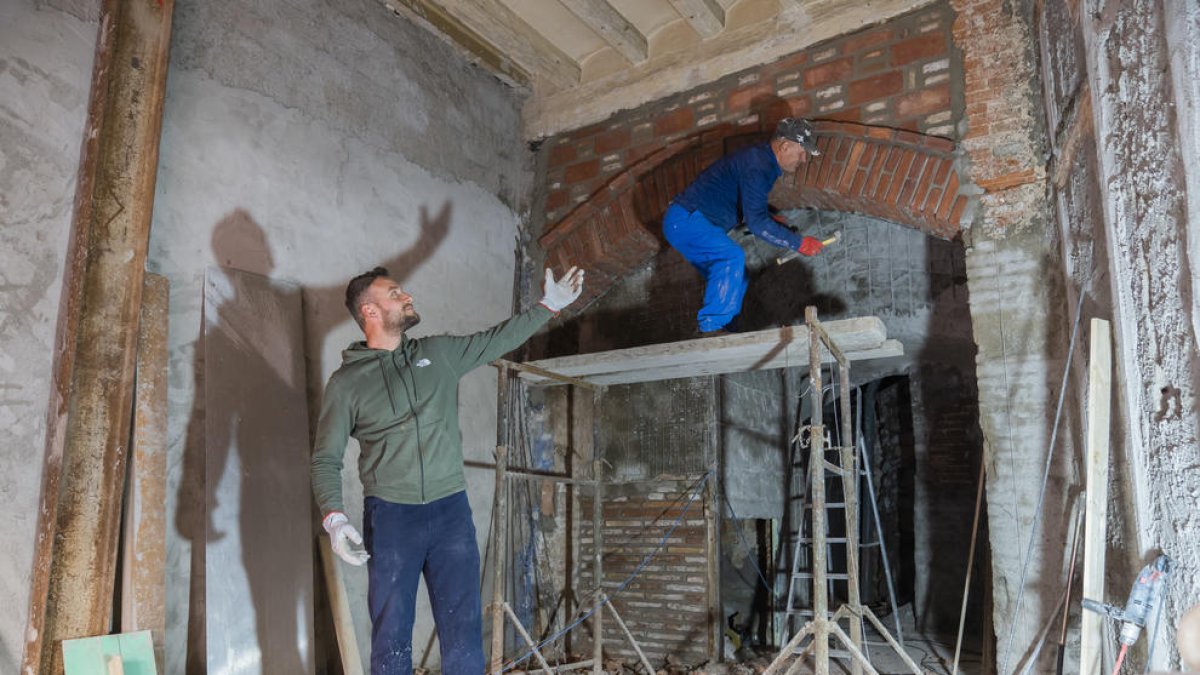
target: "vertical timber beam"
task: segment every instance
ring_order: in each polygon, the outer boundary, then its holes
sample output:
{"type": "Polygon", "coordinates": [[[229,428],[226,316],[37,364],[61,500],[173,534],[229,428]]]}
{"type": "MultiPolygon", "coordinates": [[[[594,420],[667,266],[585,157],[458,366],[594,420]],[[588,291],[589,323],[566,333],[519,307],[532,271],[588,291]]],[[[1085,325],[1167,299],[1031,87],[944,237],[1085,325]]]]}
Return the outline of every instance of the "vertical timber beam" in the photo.
{"type": "Polygon", "coordinates": [[[146,274],[138,337],[134,418],[134,436],[132,440],[122,563],[121,604],[121,632],[151,630],[156,662],[161,666],[164,662],[165,617],[166,513],[165,505],[167,474],[168,341],[169,285],[165,276],[146,274]]]}
{"type": "Polygon", "coordinates": [[[813,610],[815,675],[829,675],[829,625],[827,571],[826,512],[825,480],[826,470],[824,441],[822,364],[821,353],[822,344],[817,331],[817,315],[815,307],[807,306],[805,312],[806,322],[809,327],[809,362],[813,407],[810,428],[810,446],[811,514],[812,525],[811,540],[812,558],[811,562],[813,610]]]}
{"type": "MultiPolygon", "coordinates": [[[[1083,542],[1083,569],[1081,598],[1104,598],[1110,461],[1111,363],[1111,328],[1108,321],[1092,318],[1090,325],[1089,369],[1087,389],[1086,478],[1085,530],[1083,542]]],[[[1085,611],[1081,614],[1080,674],[1085,675],[1101,675],[1104,671],[1102,660],[1103,617],[1095,612],[1085,611]]]]}
{"type": "Polygon", "coordinates": [[[592,436],[593,452],[593,474],[594,484],[592,521],[593,537],[593,577],[595,588],[595,603],[597,607],[592,616],[593,628],[593,675],[602,675],[605,671],[603,661],[604,626],[603,615],[603,607],[606,597],[603,587],[603,464],[601,440],[600,436],[603,387],[596,387],[593,391],[593,432],[592,436]]]}
{"type": "Polygon", "coordinates": [[[724,653],[724,626],[720,577],[720,563],[721,559],[719,510],[717,486],[725,472],[720,460],[724,454],[721,447],[722,435],[720,422],[723,405],[723,377],[713,376],[713,396],[711,397],[708,418],[710,422],[709,434],[710,438],[709,446],[712,450],[712,457],[709,463],[710,473],[704,485],[702,506],[705,525],[705,547],[706,557],[705,578],[707,609],[708,658],[713,663],[722,662],[724,653]]]}
{"type": "Polygon", "coordinates": [[[133,393],[134,362],[157,165],[173,0],[105,0],[102,8],[60,312],[48,416],[44,472],[22,673],[62,673],[61,640],[108,633],[112,619],[117,546],[133,393]]]}

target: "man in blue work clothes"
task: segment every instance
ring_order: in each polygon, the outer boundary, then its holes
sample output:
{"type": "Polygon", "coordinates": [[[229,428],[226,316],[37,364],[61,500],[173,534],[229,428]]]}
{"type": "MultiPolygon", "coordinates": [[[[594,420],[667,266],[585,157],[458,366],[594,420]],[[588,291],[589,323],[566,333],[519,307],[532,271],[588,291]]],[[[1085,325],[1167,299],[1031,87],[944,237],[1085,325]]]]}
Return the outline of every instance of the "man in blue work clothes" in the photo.
{"type": "Polygon", "coordinates": [[[779,122],[773,137],[769,142],[751,146],[722,158],[707,168],[679,195],[675,197],[664,216],[664,234],[668,242],[699,270],[706,282],[703,304],[697,316],[701,335],[720,335],[740,312],[747,285],[745,270],[745,253],[727,233],[743,221],[753,234],[770,243],[809,256],[817,254],[824,247],[819,240],[798,234],[778,223],[768,210],[768,196],[775,182],[784,171],[793,172],[811,156],[819,155],[810,121],[785,117],[779,122]]]}

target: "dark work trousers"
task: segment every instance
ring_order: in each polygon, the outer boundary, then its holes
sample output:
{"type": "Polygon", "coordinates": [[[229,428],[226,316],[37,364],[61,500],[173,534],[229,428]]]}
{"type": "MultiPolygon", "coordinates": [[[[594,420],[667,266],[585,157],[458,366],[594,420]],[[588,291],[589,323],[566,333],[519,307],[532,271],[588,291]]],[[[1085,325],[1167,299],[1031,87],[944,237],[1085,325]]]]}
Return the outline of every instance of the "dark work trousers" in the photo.
{"type": "Polygon", "coordinates": [[[699,331],[713,331],[725,327],[740,313],[747,286],[745,275],[745,254],[739,244],[733,241],[725,231],[714,225],[699,211],[690,212],[680,206],[672,204],[665,213],[663,228],[665,238],[677,250],[701,273],[706,282],[703,304],[697,315],[699,331]]]}
{"type": "Polygon", "coordinates": [[[472,516],[466,493],[460,492],[427,504],[419,505],[397,504],[373,497],[365,498],[364,521],[365,546],[371,557],[368,562],[369,587],[368,596],[372,624],[371,675],[410,675],[412,671],[412,636],[419,577],[424,574],[441,650],[441,671],[447,675],[481,675],[484,671],[480,591],[480,558],[472,516]]]}

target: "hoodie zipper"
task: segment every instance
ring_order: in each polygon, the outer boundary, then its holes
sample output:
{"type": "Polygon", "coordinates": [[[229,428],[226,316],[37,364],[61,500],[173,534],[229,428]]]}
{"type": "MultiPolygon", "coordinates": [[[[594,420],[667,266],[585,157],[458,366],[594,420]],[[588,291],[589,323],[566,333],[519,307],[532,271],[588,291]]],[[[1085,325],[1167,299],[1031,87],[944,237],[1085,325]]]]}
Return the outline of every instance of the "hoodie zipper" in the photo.
{"type": "MultiPolygon", "coordinates": [[[[404,375],[393,359],[392,364],[405,389],[414,423],[415,429],[418,454],[419,468],[420,498],[421,504],[426,504],[425,490],[423,448],[420,436],[420,423],[416,408],[416,401],[418,397],[415,384],[410,372],[409,382],[412,388],[412,395],[409,394],[408,385],[404,383],[404,375]]],[[[410,361],[407,346],[407,338],[402,338],[402,353],[404,357],[406,368],[410,361]]]]}

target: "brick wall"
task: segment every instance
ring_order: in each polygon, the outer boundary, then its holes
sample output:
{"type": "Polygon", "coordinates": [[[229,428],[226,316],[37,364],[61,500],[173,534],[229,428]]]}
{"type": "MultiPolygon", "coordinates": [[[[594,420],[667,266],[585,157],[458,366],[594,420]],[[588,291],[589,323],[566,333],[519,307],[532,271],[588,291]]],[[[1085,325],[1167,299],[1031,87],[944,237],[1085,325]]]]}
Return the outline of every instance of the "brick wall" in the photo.
{"type": "Polygon", "coordinates": [[[706,147],[705,165],[723,153],[722,140],[729,136],[772,129],[777,119],[788,115],[880,125],[954,139],[956,111],[961,111],[959,64],[951,39],[952,12],[946,3],[942,1],[879,25],[831,40],[754,69],[738,73],[672,97],[617,114],[609,120],[547,139],[541,151],[545,159],[545,225],[551,227],[625,168],[673,141],[687,137],[699,138],[706,147]]]}
{"type": "MultiPolygon", "coordinates": [[[[669,654],[677,663],[694,664],[706,661],[709,649],[707,604],[708,600],[706,531],[701,494],[688,506],[690,482],[665,481],[657,484],[611,485],[605,487],[603,535],[603,589],[612,594],[656,548],[682,513],[684,517],[662,548],[624,591],[611,600],[654,667],[663,666],[669,654]]],[[[593,573],[592,498],[581,496],[579,531],[581,568],[579,589],[585,593],[594,588],[593,573]]],[[[604,617],[605,654],[636,663],[636,654],[610,615],[604,617]]],[[[574,649],[585,654],[591,654],[590,630],[583,629],[574,649]]]]}

